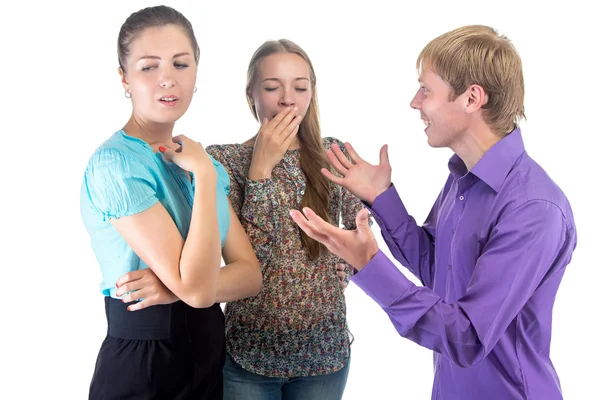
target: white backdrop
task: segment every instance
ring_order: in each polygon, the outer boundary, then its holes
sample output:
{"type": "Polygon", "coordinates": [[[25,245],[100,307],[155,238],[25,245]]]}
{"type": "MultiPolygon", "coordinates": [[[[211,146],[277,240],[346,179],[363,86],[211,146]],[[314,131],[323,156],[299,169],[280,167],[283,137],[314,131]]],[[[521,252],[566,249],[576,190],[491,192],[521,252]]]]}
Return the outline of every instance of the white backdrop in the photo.
{"type": "MultiPolygon", "coordinates": [[[[346,2],[335,5],[325,1],[276,1],[232,2],[202,1],[166,1],[186,15],[193,23],[201,48],[198,89],[189,111],[176,126],[176,133],[183,133],[205,144],[240,142],[253,135],[258,127],[246,105],[244,94],[246,67],[252,53],[266,39],[288,38],[302,45],[312,59],[317,72],[323,134],[352,142],[369,161],[377,161],[379,146],[388,142],[395,183],[411,215],[423,222],[447,174],[446,164],[450,151],[429,149],[418,112],[408,106],[418,86],[414,62],[421,48],[432,38],[458,26],[475,23],[492,25],[512,39],[524,60],[527,122],[522,125],[527,149],[565,191],[573,206],[580,240],[555,302],[552,356],[567,400],[588,399],[596,396],[600,353],[593,321],[598,316],[596,284],[600,276],[594,251],[597,247],[599,219],[591,185],[597,183],[598,109],[597,49],[600,37],[590,5],[578,0],[532,7],[528,1],[430,1],[405,4],[395,1],[346,2]]],[[[85,399],[97,352],[106,330],[102,299],[98,289],[100,274],[79,214],[79,189],[83,170],[93,148],[125,123],[131,111],[117,75],[116,41],[119,27],[131,12],[156,3],[151,1],[95,2],[21,2],[2,6],[0,74],[3,94],[0,99],[4,153],[2,159],[0,267],[3,274],[0,362],[0,398],[37,399],[49,398],[85,399]]],[[[345,399],[429,399],[433,374],[431,352],[399,336],[382,310],[352,283],[347,290],[348,321],[355,338],[345,399]]],[[[384,249],[378,228],[373,227],[384,249]]]]}

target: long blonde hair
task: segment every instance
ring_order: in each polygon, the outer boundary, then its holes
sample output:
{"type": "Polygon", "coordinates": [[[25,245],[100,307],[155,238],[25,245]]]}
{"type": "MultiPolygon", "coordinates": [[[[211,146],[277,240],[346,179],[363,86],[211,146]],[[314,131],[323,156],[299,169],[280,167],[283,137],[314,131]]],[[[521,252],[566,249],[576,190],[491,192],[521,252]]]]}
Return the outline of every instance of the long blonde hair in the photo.
{"type": "MultiPolygon", "coordinates": [[[[312,95],[307,112],[300,125],[298,136],[300,143],[300,164],[306,178],[306,186],[300,207],[309,207],[322,218],[331,223],[329,211],[331,189],[329,180],[320,172],[322,168],[330,169],[330,163],[326,156],[321,135],[316,88],[316,77],[313,66],[306,52],[300,46],[289,40],[281,39],[274,41],[266,41],[256,50],[249,63],[247,74],[246,96],[251,111],[258,122],[258,116],[251,97],[251,92],[258,78],[260,62],[267,56],[278,53],[290,53],[298,55],[306,61],[310,70],[310,82],[312,90],[312,95]]],[[[308,237],[304,232],[300,229],[301,241],[308,254],[310,260],[314,260],[321,256],[327,249],[324,245],[308,237]]]]}

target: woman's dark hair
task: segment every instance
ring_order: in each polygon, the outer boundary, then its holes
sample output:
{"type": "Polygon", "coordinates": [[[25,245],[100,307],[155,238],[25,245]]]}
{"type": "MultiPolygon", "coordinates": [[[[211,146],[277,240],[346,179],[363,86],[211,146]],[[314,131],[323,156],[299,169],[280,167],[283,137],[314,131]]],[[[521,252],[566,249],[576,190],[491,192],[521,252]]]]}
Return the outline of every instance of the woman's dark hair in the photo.
{"type": "Polygon", "coordinates": [[[145,29],[162,27],[168,25],[174,25],[180,27],[188,37],[192,46],[196,63],[199,61],[200,50],[190,21],[178,11],[168,6],[156,6],[144,8],[130,15],[121,27],[118,38],[118,57],[119,65],[124,72],[126,60],[129,55],[130,46],[137,36],[142,33],[145,29]]]}

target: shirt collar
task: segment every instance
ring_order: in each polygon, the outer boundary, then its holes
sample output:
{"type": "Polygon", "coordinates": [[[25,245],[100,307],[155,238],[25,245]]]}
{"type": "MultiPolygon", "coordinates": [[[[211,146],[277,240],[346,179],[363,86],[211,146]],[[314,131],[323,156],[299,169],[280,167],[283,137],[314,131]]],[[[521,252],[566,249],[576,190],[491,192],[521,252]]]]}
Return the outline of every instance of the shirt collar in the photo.
{"type": "MultiPolygon", "coordinates": [[[[520,128],[517,128],[493,145],[482,157],[470,171],[474,175],[480,179],[497,192],[499,191],[506,177],[518,159],[525,150],[520,128]]],[[[450,159],[448,163],[448,167],[451,173],[456,176],[464,176],[467,172],[467,168],[463,161],[455,154],[450,159]]]]}

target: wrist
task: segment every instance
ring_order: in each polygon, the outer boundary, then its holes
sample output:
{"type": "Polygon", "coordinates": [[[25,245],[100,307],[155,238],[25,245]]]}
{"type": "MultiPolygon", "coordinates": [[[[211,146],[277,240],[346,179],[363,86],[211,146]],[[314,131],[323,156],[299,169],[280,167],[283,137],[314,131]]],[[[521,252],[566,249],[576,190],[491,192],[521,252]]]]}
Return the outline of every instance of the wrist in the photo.
{"type": "Polygon", "coordinates": [[[380,189],[374,191],[370,199],[366,200],[368,201],[371,206],[377,198],[378,197],[389,189],[392,185],[391,182],[387,187],[380,189]]]}
{"type": "Polygon", "coordinates": [[[273,169],[260,166],[253,166],[252,164],[249,170],[248,177],[250,180],[269,179],[271,178],[271,174],[272,170],[273,169]]]}
{"type": "Polygon", "coordinates": [[[365,258],[361,260],[362,261],[355,266],[351,266],[355,269],[355,272],[361,271],[364,268],[370,263],[377,254],[379,252],[379,248],[376,242],[372,243],[371,242],[366,252],[366,254],[365,258]]]}
{"type": "Polygon", "coordinates": [[[194,168],[190,171],[193,175],[196,182],[200,182],[205,183],[213,181],[216,182],[217,174],[216,170],[213,165],[209,168],[202,167],[194,168]]]}
{"type": "Polygon", "coordinates": [[[372,206],[377,197],[383,192],[378,191],[374,191],[371,193],[364,199],[362,200],[365,202],[370,206],[372,206]]]}

